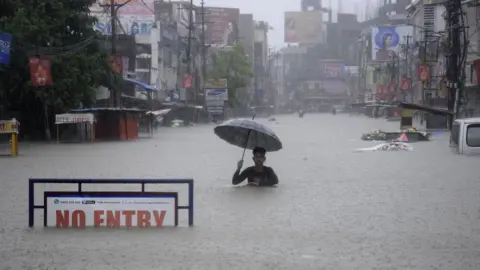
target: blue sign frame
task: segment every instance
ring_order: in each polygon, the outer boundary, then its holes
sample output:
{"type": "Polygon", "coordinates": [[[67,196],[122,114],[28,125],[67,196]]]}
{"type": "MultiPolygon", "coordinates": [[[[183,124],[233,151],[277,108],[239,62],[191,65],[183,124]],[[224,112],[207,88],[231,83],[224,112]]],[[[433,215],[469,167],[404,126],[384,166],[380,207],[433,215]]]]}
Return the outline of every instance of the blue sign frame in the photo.
{"type": "Polygon", "coordinates": [[[11,51],[12,35],[8,33],[0,33],[0,64],[9,64],[10,60],[11,51]]]}

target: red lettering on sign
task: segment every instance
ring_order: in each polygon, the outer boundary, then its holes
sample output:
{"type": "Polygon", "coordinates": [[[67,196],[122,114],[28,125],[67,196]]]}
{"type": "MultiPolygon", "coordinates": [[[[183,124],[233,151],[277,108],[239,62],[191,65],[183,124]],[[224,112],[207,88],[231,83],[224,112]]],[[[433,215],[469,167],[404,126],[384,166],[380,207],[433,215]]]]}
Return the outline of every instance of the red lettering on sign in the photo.
{"type": "Polygon", "coordinates": [[[167,211],[163,210],[161,211],[153,211],[153,213],[156,223],[156,227],[158,228],[163,227],[163,223],[165,218],[166,212],[167,211]]]}
{"type": "Polygon", "coordinates": [[[107,227],[112,228],[120,228],[121,226],[121,211],[107,211],[107,227]]]}
{"type": "Polygon", "coordinates": [[[132,226],[132,219],[134,214],[135,216],[135,211],[131,210],[125,210],[127,211],[122,211],[122,213],[125,217],[125,225],[127,228],[131,228],[132,226]]]}
{"type": "Polygon", "coordinates": [[[70,211],[68,210],[60,211],[62,210],[57,210],[56,213],[56,227],[59,228],[68,228],[70,224],[70,220],[71,222],[71,226],[74,228],[85,228],[86,222],[86,217],[84,211],[80,210],[76,210],[72,212],[70,217],[70,211]]]}
{"type": "Polygon", "coordinates": [[[151,215],[149,211],[138,211],[137,216],[137,226],[140,228],[147,228],[151,227],[151,225],[150,221],[151,215]]]}

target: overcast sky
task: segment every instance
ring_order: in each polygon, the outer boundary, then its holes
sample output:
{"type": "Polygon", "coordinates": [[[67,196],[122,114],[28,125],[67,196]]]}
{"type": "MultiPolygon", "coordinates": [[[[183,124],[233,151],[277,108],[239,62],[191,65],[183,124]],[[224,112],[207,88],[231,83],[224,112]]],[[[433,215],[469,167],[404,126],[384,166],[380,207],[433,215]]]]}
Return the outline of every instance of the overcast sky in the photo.
{"type": "MultiPolygon", "coordinates": [[[[286,11],[300,11],[301,5],[301,0],[204,0],[206,6],[219,7],[230,7],[239,8],[241,13],[249,13],[253,14],[255,20],[259,21],[260,20],[267,21],[274,29],[269,32],[269,43],[277,48],[284,47],[283,39],[284,13],[286,11]]],[[[347,13],[353,13],[355,10],[355,2],[365,2],[368,0],[342,0],[342,12],[347,13]]],[[[341,0],[331,0],[334,11],[338,10],[338,2],[341,0]]],[[[329,0],[323,0],[322,5],[328,7],[329,3],[329,0]]],[[[194,0],[194,4],[199,5],[201,0],[194,0]]],[[[376,2],[376,0],[371,0],[372,2],[376,2]]]]}

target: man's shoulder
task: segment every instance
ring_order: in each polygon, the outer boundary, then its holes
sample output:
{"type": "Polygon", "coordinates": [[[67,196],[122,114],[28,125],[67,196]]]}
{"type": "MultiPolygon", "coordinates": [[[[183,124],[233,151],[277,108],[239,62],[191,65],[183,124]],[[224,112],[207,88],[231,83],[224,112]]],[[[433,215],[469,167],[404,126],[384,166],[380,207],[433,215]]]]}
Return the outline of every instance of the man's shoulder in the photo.
{"type": "Polygon", "coordinates": [[[273,172],[274,171],[272,167],[264,166],[264,169],[269,172],[273,172]]]}

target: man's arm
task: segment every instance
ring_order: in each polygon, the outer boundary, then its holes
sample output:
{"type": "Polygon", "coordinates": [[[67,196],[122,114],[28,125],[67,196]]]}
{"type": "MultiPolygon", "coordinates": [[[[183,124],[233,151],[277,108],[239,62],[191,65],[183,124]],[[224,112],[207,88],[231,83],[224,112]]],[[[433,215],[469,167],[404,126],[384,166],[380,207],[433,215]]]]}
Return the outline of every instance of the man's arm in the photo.
{"type": "Polygon", "coordinates": [[[259,182],[259,186],[273,186],[279,183],[278,178],[276,174],[272,168],[269,168],[268,171],[268,177],[265,179],[260,183],[259,182]]]}
{"type": "Polygon", "coordinates": [[[249,169],[251,168],[247,168],[240,173],[240,169],[237,170],[234,174],[232,179],[232,183],[233,185],[237,185],[243,182],[249,175],[249,169]]]}

